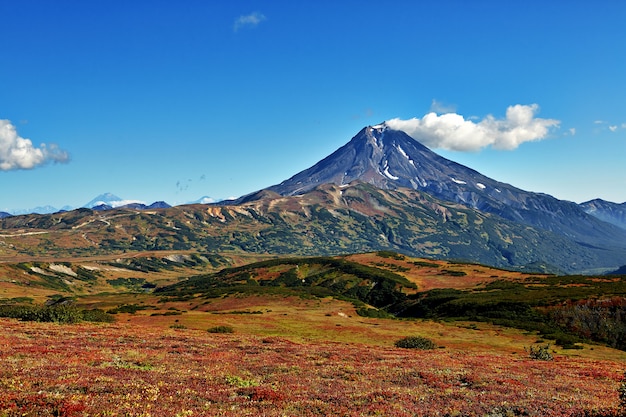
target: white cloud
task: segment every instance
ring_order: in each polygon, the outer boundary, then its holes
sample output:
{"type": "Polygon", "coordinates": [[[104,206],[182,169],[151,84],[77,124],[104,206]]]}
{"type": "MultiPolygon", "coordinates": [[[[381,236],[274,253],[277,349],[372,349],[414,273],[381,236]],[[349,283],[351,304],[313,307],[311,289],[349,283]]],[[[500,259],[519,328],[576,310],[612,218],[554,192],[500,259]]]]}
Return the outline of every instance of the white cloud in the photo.
{"type": "Polygon", "coordinates": [[[235,21],[233,29],[236,32],[243,28],[247,27],[252,28],[257,26],[263,21],[267,18],[262,14],[258,12],[253,12],[253,13],[246,15],[239,16],[235,21]]]}
{"type": "Polygon", "coordinates": [[[97,201],[93,203],[93,206],[106,205],[116,208],[130,204],[142,204],[146,205],[147,204],[143,201],[139,200],[117,200],[113,201],[97,201]]]}
{"type": "Polygon", "coordinates": [[[551,128],[559,126],[560,121],[553,119],[545,119],[534,117],[539,108],[537,104],[527,105],[518,105],[507,107],[505,119],[497,119],[490,115],[478,122],[467,120],[461,115],[454,113],[438,114],[431,112],[420,119],[416,118],[407,120],[393,119],[386,122],[392,129],[401,130],[428,147],[460,151],[475,151],[488,146],[498,149],[511,150],[516,148],[522,143],[544,139],[548,134],[551,128]]]}
{"type": "Polygon", "coordinates": [[[8,120],[0,120],[0,170],[4,171],[22,169],[31,169],[45,164],[49,162],[57,162],[64,163],[69,161],[68,153],[60,149],[54,144],[48,145],[42,144],[38,147],[34,147],[31,140],[19,136],[14,125],[8,120]]]}
{"type": "Polygon", "coordinates": [[[146,202],[139,200],[120,200],[116,201],[112,201],[108,203],[111,207],[119,207],[124,206],[130,204],[146,204],[146,202]]]}
{"type": "Polygon", "coordinates": [[[593,122],[593,123],[597,125],[601,125],[598,130],[602,130],[607,129],[612,132],[616,132],[620,129],[626,129],[626,123],[616,124],[609,124],[612,122],[601,120],[597,120],[593,122]]]}
{"type": "Polygon", "coordinates": [[[569,132],[571,135],[575,135],[576,133],[576,128],[571,128],[570,127],[569,132]]]}

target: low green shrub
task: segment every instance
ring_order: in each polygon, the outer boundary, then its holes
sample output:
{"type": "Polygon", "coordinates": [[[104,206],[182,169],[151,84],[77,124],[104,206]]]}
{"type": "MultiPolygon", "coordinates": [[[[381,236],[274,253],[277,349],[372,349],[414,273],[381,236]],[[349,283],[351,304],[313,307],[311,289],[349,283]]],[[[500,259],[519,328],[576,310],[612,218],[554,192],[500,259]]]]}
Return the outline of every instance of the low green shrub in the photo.
{"type": "Polygon", "coordinates": [[[527,350],[530,358],[535,360],[550,361],[554,359],[553,355],[550,351],[550,347],[547,343],[546,345],[538,345],[530,346],[527,350]]]}
{"type": "Polygon", "coordinates": [[[367,307],[357,308],[356,312],[359,316],[373,318],[394,318],[394,316],[383,310],[379,309],[369,308],[367,307]]]}
{"type": "Polygon", "coordinates": [[[134,314],[138,311],[142,310],[151,309],[155,307],[149,306],[142,306],[135,304],[126,304],[119,306],[116,308],[108,310],[109,315],[110,314],[127,313],[134,314]]]}
{"type": "Polygon", "coordinates": [[[92,309],[90,310],[80,310],[82,313],[82,320],[90,322],[103,322],[108,323],[116,321],[112,316],[103,310],[99,309],[92,309]]]}
{"type": "Polygon", "coordinates": [[[415,264],[413,265],[424,267],[438,268],[441,266],[438,264],[433,262],[423,261],[415,261],[411,263],[415,264]]]}
{"type": "Polygon", "coordinates": [[[392,251],[383,250],[376,252],[379,257],[387,258],[391,258],[397,260],[404,260],[405,256],[392,251]]]}
{"type": "Polygon", "coordinates": [[[395,342],[395,346],[400,348],[413,349],[428,350],[436,348],[436,344],[431,340],[427,338],[420,336],[409,336],[399,340],[395,342]]]}
{"type": "Polygon", "coordinates": [[[441,273],[442,275],[457,276],[457,277],[466,276],[467,274],[467,273],[463,271],[449,270],[445,269],[447,270],[442,270],[441,273]]]}
{"type": "Polygon", "coordinates": [[[101,310],[86,310],[66,305],[43,306],[35,305],[0,305],[0,317],[14,318],[25,321],[66,323],[77,323],[82,321],[99,322],[111,322],[115,319],[110,315],[101,310]]]}
{"type": "Polygon", "coordinates": [[[216,326],[208,329],[206,330],[210,333],[234,333],[234,328],[230,326],[224,325],[219,325],[221,326],[216,326]]]}

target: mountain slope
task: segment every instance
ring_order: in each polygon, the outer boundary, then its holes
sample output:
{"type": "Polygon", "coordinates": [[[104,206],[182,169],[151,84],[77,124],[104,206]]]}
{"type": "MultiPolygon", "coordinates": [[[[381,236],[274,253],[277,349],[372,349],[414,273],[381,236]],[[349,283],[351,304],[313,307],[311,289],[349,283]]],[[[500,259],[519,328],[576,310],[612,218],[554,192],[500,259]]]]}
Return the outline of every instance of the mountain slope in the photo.
{"type": "Polygon", "coordinates": [[[615,225],[623,229],[626,229],[626,203],[618,204],[599,199],[595,199],[580,204],[580,207],[587,213],[601,220],[615,225]]]}
{"type": "Polygon", "coordinates": [[[214,274],[196,276],[170,286],[159,288],[155,291],[158,295],[179,297],[193,295],[200,293],[211,294],[211,298],[236,292],[259,294],[269,290],[281,288],[280,292],[309,296],[325,297],[332,296],[359,300],[375,307],[386,307],[406,300],[406,293],[414,293],[418,287],[405,277],[391,271],[343,259],[328,257],[314,257],[312,258],[284,258],[260,262],[234,268],[226,268],[214,274]]]}
{"type": "MultiPolygon", "coordinates": [[[[356,180],[369,183],[383,189],[394,189],[405,187],[422,191],[442,200],[458,203],[483,212],[497,215],[505,219],[536,227],[559,234],[585,245],[626,249],[626,231],[620,229],[585,213],[577,204],[559,200],[549,195],[529,192],[489,178],[474,170],[439,156],[403,132],[390,129],[384,124],[364,128],[348,143],[312,167],[301,172],[277,185],[272,186],[266,189],[284,196],[303,194],[322,184],[344,185],[356,180]]],[[[238,203],[253,200],[257,196],[249,195],[234,202],[238,203]]]]}
{"type": "Polygon", "coordinates": [[[386,250],[394,250],[408,255],[432,258],[463,260],[506,268],[574,272],[601,269],[613,270],[626,263],[623,253],[581,245],[559,234],[510,221],[454,203],[441,201],[425,193],[411,189],[384,190],[369,184],[355,182],[347,186],[324,184],[305,194],[297,196],[283,196],[267,191],[258,194],[255,200],[231,206],[205,205],[190,205],[150,211],[125,209],[114,209],[103,212],[85,209],[51,215],[14,216],[0,220],[3,234],[0,238],[0,258],[27,257],[31,259],[48,259],[52,257],[87,256],[135,251],[195,251],[201,253],[234,253],[320,256],[386,250]]]}
{"type": "MultiPolygon", "coordinates": [[[[347,186],[323,185],[302,195],[279,197],[270,191],[264,191],[255,195],[256,200],[241,204],[238,208],[252,208],[261,213],[280,213],[282,219],[298,220],[298,225],[290,224],[305,235],[317,232],[317,222],[327,225],[325,238],[317,248],[311,248],[317,253],[323,250],[327,253],[354,252],[390,248],[404,253],[434,258],[462,259],[496,266],[517,268],[526,266],[536,268],[540,265],[553,265],[563,271],[572,272],[622,264],[626,257],[624,250],[602,249],[581,245],[562,235],[534,227],[524,226],[488,213],[484,213],[459,204],[442,201],[420,191],[404,188],[393,190],[384,190],[370,184],[355,182],[347,186]]],[[[274,222],[274,233],[281,233],[281,223],[274,222]]],[[[285,231],[285,239],[295,239],[285,231]]]]}
{"type": "Polygon", "coordinates": [[[107,206],[112,207],[116,205],[114,204],[122,201],[121,198],[111,193],[107,193],[101,194],[97,196],[82,207],[86,208],[90,208],[98,206],[107,206]]]}

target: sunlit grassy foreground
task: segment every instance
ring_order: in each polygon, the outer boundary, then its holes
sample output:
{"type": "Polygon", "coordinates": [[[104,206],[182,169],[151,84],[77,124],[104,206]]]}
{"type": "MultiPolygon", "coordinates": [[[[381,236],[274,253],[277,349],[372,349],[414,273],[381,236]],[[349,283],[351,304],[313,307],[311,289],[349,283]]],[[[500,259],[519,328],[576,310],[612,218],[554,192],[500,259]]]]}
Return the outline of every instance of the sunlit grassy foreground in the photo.
{"type": "MultiPolygon", "coordinates": [[[[624,360],[614,350],[597,348],[574,352],[588,357],[572,356],[557,351],[553,361],[531,360],[522,348],[535,340],[532,336],[485,325],[480,328],[429,322],[355,318],[343,303],[313,300],[310,311],[292,311],[288,300],[271,304],[272,311],[261,314],[241,314],[244,305],[225,300],[238,313],[216,314],[210,312],[165,316],[119,314],[116,324],[46,324],[0,319],[0,416],[245,416],[350,416],[373,415],[396,416],[447,416],[521,415],[544,416],[618,415],[618,391],[624,360]],[[427,351],[395,348],[393,341],[408,334],[423,334],[433,339],[440,347],[427,351]],[[233,334],[213,334],[187,327],[211,327],[220,323],[234,327],[233,334]],[[612,359],[593,359],[609,352],[613,352],[612,359]],[[270,334],[299,334],[295,339],[270,334]]],[[[257,311],[262,300],[240,300],[257,311]]]]}

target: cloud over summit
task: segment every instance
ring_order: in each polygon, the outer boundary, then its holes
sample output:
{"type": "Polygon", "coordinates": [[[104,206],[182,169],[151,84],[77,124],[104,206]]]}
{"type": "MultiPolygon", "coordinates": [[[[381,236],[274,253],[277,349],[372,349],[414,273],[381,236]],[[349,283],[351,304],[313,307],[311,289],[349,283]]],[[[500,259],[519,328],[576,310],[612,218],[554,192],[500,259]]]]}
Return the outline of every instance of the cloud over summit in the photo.
{"type": "Polygon", "coordinates": [[[8,120],[0,120],[0,170],[5,171],[21,169],[31,169],[45,164],[49,162],[55,162],[64,163],[69,161],[69,156],[67,152],[60,149],[55,144],[47,145],[42,143],[39,147],[35,147],[30,139],[23,138],[19,136],[14,125],[8,120]]]}
{"type": "Polygon", "coordinates": [[[525,142],[541,140],[547,136],[551,129],[559,126],[560,120],[539,118],[535,116],[539,108],[538,104],[526,105],[517,104],[507,108],[506,115],[502,120],[489,115],[477,122],[467,120],[461,115],[454,113],[447,113],[439,115],[433,112],[427,114],[421,118],[414,118],[407,120],[403,120],[396,118],[385,122],[392,129],[401,130],[430,148],[460,151],[476,151],[488,146],[498,149],[512,150],[525,142]]]}

